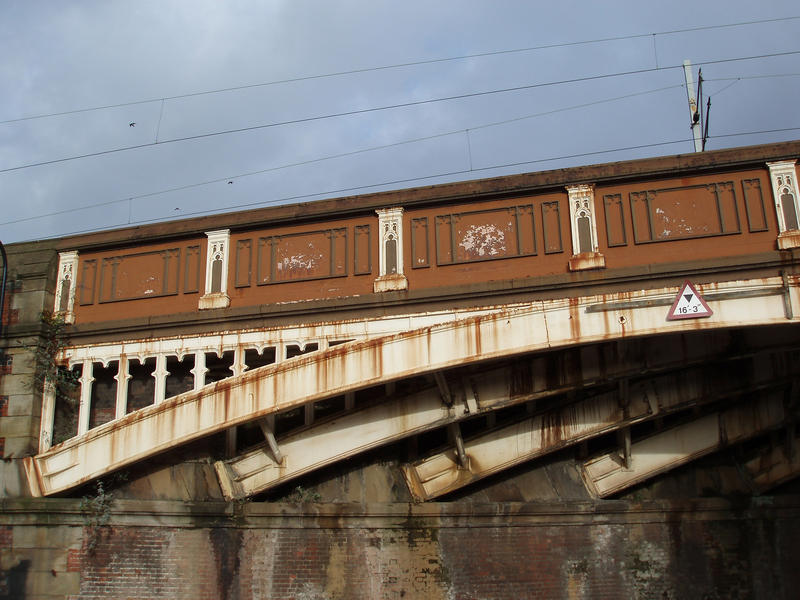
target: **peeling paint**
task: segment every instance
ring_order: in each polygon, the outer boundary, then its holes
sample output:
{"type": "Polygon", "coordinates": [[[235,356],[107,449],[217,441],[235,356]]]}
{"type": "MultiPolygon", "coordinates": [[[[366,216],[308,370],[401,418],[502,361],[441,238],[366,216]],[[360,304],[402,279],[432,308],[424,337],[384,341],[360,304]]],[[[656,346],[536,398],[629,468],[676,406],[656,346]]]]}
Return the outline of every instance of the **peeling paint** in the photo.
{"type": "Polygon", "coordinates": [[[500,228],[492,224],[487,224],[483,225],[471,225],[463,235],[459,245],[468,257],[473,258],[493,257],[502,255],[506,253],[505,234],[500,228]]]}

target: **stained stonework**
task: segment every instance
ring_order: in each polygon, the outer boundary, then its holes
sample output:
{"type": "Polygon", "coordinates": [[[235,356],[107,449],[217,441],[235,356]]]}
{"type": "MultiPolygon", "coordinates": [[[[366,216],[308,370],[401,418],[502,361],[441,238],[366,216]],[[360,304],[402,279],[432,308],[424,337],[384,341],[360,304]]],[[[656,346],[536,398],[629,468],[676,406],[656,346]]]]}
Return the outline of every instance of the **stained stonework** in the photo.
{"type": "Polygon", "coordinates": [[[611,502],[588,506],[584,503],[497,504],[418,506],[403,504],[252,504],[241,506],[214,503],[201,510],[182,503],[152,503],[125,517],[126,505],[114,504],[108,526],[95,531],[81,523],[77,501],[41,500],[31,504],[8,503],[0,519],[0,597],[93,599],[130,597],[169,600],[235,598],[241,600],[299,598],[337,600],[388,598],[437,599],[601,598],[790,597],[800,584],[794,558],[794,541],[800,533],[800,508],[794,500],[759,503],[696,500],[690,504],[611,502]],[[30,510],[49,513],[47,530],[22,516],[30,510]]]}

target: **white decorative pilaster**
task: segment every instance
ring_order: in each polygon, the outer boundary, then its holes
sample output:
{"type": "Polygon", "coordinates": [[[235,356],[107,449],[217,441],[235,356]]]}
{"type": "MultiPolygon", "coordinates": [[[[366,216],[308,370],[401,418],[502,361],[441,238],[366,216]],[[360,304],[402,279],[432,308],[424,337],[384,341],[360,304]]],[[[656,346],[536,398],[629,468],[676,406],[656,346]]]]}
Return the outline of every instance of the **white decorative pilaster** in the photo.
{"type": "Polygon", "coordinates": [[[80,381],[81,386],[79,407],[78,424],[78,435],[82,435],[89,430],[90,416],[92,385],[95,380],[93,376],[93,360],[83,360],[80,381]]]}
{"type": "Polygon", "coordinates": [[[403,273],[403,207],[395,207],[375,210],[379,218],[379,276],[374,283],[374,292],[382,292],[408,289],[407,279],[403,273]]]}
{"type": "Polygon", "coordinates": [[[205,385],[205,375],[208,370],[206,366],[206,357],[204,349],[194,353],[195,359],[195,366],[191,371],[194,377],[194,384],[193,389],[198,390],[205,385]]]}
{"type": "Polygon", "coordinates": [[[47,451],[52,445],[55,411],[56,384],[49,378],[44,381],[42,412],[40,423],[39,453],[47,451]]]}
{"type": "Polygon", "coordinates": [[[571,232],[573,255],[569,261],[569,269],[572,271],[601,268],[605,268],[605,260],[599,249],[595,213],[594,184],[580,184],[578,185],[566,186],[570,215],[571,232]]]}
{"type": "Polygon", "coordinates": [[[156,367],[152,375],[155,380],[154,402],[157,404],[164,402],[166,391],[166,379],[169,374],[166,368],[166,355],[161,353],[156,356],[156,367]]]}
{"type": "Polygon", "coordinates": [[[205,309],[224,308],[230,306],[230,298],[227,293],[230,231],[230,229],[206,232],[207,238],[206,266],[205,277],[205,292],[199,301],[199,309],[205,309]]]}
{"type": "Polygon", "coordinates": [[[796,160],[767,163],[770,173],[774,202],[779,230],[778,247],[784,249],[800,247],[800,208],[797,203],[799,197],[795,166],[796,160]]]}
{"type": "Polygon", "coordinates": [[[118,362],[118,374],[113,378],[117,381],[116,392],[115,419],[123,417],[127,412],[128,383],[131,378],[129,371],[129,359],[124,355],[120,355],[118,362]]]}
{"type": "Polygon", "coordinates": [[[233,376],[237,376],[242,374],[247,370],[247,366],[245,362],[245,349],[241,345],[237,345],[234,351],[234,360],[231,368],[233,376]]]}
{"type": "Polygon", "coordinates": [[[74,323],[74,303],[76,287],[76,279],[78,267],[78,251],[59,252],[58,280],[55,292],[54,313],[62,315],[66,323],[74,323]]]}

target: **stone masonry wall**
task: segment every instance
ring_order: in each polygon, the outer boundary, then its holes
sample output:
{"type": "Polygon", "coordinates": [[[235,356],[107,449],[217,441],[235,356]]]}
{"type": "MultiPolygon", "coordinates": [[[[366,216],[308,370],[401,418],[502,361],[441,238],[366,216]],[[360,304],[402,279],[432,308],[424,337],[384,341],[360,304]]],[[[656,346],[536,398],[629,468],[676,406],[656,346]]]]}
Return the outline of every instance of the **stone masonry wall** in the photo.
{"type": "Polygon", "coordinates": [[[34,355],[40,339],[41,327],[40,315],[45,308],[52,308],[53,297],[52,290],[57,261],[57,255],[52,241],[10,245],[6,248],[9,264],[8,280],[5,297],[0,345],[0,460],[0,498],[29,495],[28,488],[22,467],[22,458],[35,453],[38,449],[41,409],[41,394],[34,389],[34,355]]]}
{"type": "Polygon", "coordinates": [[[687,502],[530,504],[297,504],[257,503],[245,504],[118,501],[111,509],[109,527],[89,528],[76,500],[6,500],[0,512],[0,598],[139,599],[381,599],[660,598],[791,598],[800,585],[794,546],[800,532],[800,498],[795,496],[734,502],[712,499],[687,502]]]}

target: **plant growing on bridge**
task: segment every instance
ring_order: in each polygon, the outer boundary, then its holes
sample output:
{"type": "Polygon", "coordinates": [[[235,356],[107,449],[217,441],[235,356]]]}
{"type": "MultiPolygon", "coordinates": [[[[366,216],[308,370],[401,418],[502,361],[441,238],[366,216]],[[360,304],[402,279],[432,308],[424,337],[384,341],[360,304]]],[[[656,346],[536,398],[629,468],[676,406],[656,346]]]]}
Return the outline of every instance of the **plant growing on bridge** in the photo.
{"type": "Polygon", "coordinates": [[[319,493],[309,490],[299,485],[298,484],[288,497],[288,502],[299,503],[304,503],[311,502],[315,503],[321,501],[321,496],[319,493]]]}
{"type": "Polygon", "coordinates": [[[52,443],[58,443],[75,434],[79,400],[74,396],[80,381],[77,373],[58,364],[58,357],[69,344],[69,338],[66,332],[66,324],[62,315],[44,311],[40,314],[41,332],[39,342],[34,351],[34,374],[33,385],[36,391],[42,391],[46,385],[52,386],[55,396],[56,407],[60,418],[55,418],[52,443]]]}
{"type": "Polygon", "coordinates": [[[111,488],[127,480],[127,472],[120,472],[109,478],[96,480],[93,493],[85,496],[81,499],[80,508],[87,535],[86,550],[89,555],[93,555],[102,536],[102,533],[108,525],[111,514],[111,505],[114,498],[114,494],[111,488]]]}
{"type": "Polygon", "coordinates": [[[87,535],[86,550],[89,555],[93,555],[101,536],[102,529],[107,526],[110,516],[110,509],[113,498],[113,493],[107,490],[102,480],[98,480],[95,485],[95,490],[94,494],[85,496],[81,499],[80,507],[87,535]]]}

